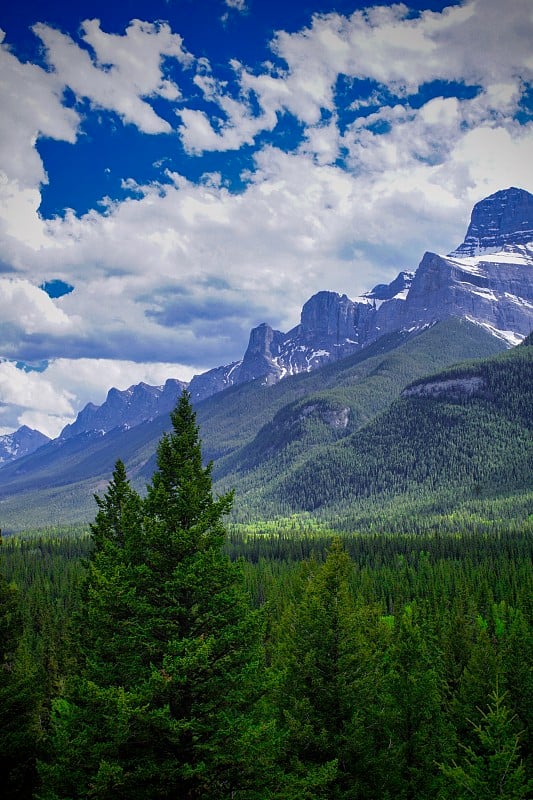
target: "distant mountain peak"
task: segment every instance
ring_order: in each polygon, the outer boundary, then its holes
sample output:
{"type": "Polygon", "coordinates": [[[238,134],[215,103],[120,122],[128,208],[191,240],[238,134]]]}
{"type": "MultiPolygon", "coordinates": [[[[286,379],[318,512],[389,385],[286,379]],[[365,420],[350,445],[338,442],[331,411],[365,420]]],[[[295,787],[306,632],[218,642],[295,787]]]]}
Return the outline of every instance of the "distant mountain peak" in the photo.
{"type": "Polygon", "coordinates": [[[130,428],[154,418],[173,409],[180,393],[186,386],[184,382],[174,379],[168,379],[163,386],[152,386],[144,382],[130,386],[127,390],[122,390],[112,387],[108,392],[106,400],[100,407],[90,402],[80,411],[74,423],[66,426],[60,434],[60,439],[68,439],[83,432],[94,431],[100,431],[105,434],[117,427],[125,425],[130,428]]]}
{"type": "Polygon", "coordinates": [[[0,436],[0,466],[7,464],[33,452],[43,445],[50,441],[49,437],[43,434],[39,431],[24,425],[12,433],[0,436]]]}
{"type": "Polygon", "coordinates": [[[464,242],[449,255],[453,257],[466,257],[479,255],[504,249],[506,245],[522,245],[533,241],[533,195],[525,190],[513,186],[505,190],[501,190],[485,198],[476,204],[472,211],[470,222],[464,242]]]}

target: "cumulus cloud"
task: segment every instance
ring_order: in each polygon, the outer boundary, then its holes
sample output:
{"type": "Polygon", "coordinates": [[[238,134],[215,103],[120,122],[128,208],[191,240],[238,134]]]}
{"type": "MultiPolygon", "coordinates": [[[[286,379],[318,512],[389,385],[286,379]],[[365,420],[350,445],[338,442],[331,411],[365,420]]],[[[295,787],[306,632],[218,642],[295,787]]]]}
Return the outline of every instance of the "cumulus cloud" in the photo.
{"type": "MultiPolygon", "coordinates": [[[[479,88],[482,98],[477,111],[488,117],[496,112],[501,115],[514,113],[525,86],[533,79],[533,62],[530,45],[533,25],[529,0],[511,0],[502,16],[500,0],[469,0],[463,4],[450,7],[441,12],[426,11],[414,17],[406,5],[379,6],[358,10],[348,17],[336,13],[314,16],[310,27],[295,33],[277,32],[270,46],[278,61],[259,71],[241,68],[240,85],[245,97],[253,92],[262,110],[241,140],[238,126],[231,120],[249,119],[247,101],[241,100],[241,110],[234,102],[222,133],[216,131],[206,115],[186,109],[182,114],[183,124],[180,132],[191,152],[238,147],[261,130],[270,129],[278,114],[288,112],[307,126],[319,126],[325,112],[335,112],[337,82],[340,76],[354,80],[370,80],[392,97],[403,100],[434,81],[453,82],[479,88]]],[[[217,100],[223,110],[225,100],[220,94],[217,100]]]]}
{"type": "MultiPolygon", "coordinates": [[[[227,84],[216,80],[211,73],[208,65],[202,63],[201,69],[194,78],[195,85],[200,89],[205,100],[218,106],[222,115],[214,121],[203,111],[184,107],[178,112],[182,123],[179,127],[179,132],[186,151],[192,154],[200,154],[205,151],[220,151],[235,150],[245,144],[252,144],[259,132],[273,129],[277,122],[276,110],[263,104],[263,113],[258,115],[254,113],[250,100],[246,96],[248,91],[243,91],[237,100],[227,93],[227,84]]],[[[233,60],[232,65],[236,74],[241,78],[243,71],[242,65],[233,60]]],[[[245,83],[241,81],[243,88],[245,83]]]]}
{"type": "Polygon", "coordinates": [[[46,174],[35,144],[38,137],[42,136],[74,143],[80,118],[76,111],[63,105],[62,100],[64,85],[57,75],[48,72],[36,65],[19,61],[4,41],[5,33],[0,30],[0,94],[2,102],[2,113],[0,117],[0,140],[2,156],[1,168],[4,176],[4,184],[8,177],[21,189],[34,188],[46,181],[46,174]]]}
{"type": "Polygon", "coordinates": [[[22,337],[50,334],[63,336],[73,332],[77,324],[77,320],[68,317],[49,297],[47,293],[24,279],[18,278],[1,278],[0,283],[0,304],[2,308],[2,316],[0,324],[0,332],[6,328],[16,332],[22,337]]]}
{"type": "Polygon", "coordinates": [[[234,10],[242,12],[246,10],[247,5],[246,4],[246,0],[224,0],[227,7],[234,10]]]}
{"type": "Polygon", "coordinates": [[[74,410],[72,402],[75,397],[71,390],[57,385],[57,383],[36,372],[26,372],[16,367],[14,363],[7,361],[0,361],[0,433],[5,433],[26,424],[30,427],[36,427],[48,436],[55,436],[72,417],[74,410]],[[38,419],[39,425],[31,424],[38,419]]]}
{"type": "Polygon", "coordinates": [[[181,96],[177,84],[165,76],[162,67],[163,57],[175,58],[184,65],[190,63],[191,57],[184,49],[181,35],[172,33],[167,24],[142,22],[136,19],[130,23],[124,35],[108,34],[101,30],[100,20],[85,20],[82,26],[82,39],[93,49],[94,57],[78,45],[67,35],[47,25],[38,22],[32,29],[41,40],[46,50],[46,60],[53,68],[59,80],[81,98],[88,98],[95,106],[116,112],[124,121],[134,124],[142,131],[150,134],[171,132],[171,125],[156,113],[145,98],[161,97],[167,100],[176,100],[181,96]]]}

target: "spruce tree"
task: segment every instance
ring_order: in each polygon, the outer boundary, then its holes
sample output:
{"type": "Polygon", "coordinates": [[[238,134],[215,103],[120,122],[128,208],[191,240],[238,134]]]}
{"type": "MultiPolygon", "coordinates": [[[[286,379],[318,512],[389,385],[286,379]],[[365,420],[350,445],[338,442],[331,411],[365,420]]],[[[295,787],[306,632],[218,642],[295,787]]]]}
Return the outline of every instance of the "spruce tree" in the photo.
{"type": "Polygon", "coordinates": [[[188,393],[184,392],[171,416],[172,432],[163,436],[157,451],[157,468],[143,502],[129,487],[123,466],[119,462],[107,493],[98,503],[99,510],[92,529],[95,548],[87,573],[85,622],[89,630],[83,650],[82,677],[72,681],[68,694],[57,702],[49,765],[42,765],[43,785],[42,798],[123,798],[127,800],[215,798],[268,798],[267,775],[270,771],[269,726],[259,717],[257,702],[262,690],[263,658],[259,619],[244,596],[239,565],[232,564],[222,551],[225,534],[222,518],[231,508],[232,496],[212,497],[211,465],[203,466],[198,429],[188,393]]]}
{"type": "Polygon", "coordinates": [[[348,579],[353,565],[339,538],[331,544],[325,563],[319,566],[311,564],[304,591],[299,602],[288,608],[281,627],[281,638],[277,664],[280,675],[276,704],[279,709],[281,724],[285,731],[285,781],[284,798],[324,798],[329,800],[353,797],[360,787],[357,772],[368,748],[366,741],[361,748],[361,700],[367,696],[365,681],[367,667],[371,661],[364,642],[363,621],[357,612],[348,588],[348,579]]]}
{"type": "Polygon", "coordinates": [[[35,668],[28,666],[20,655],[20,642],[22,635],[22,624],[18,591],[14,585],[8,583],[3,574],[0,574],[0,772],[3,797],[9,800],[27,800],[31,798],[35,782],[35,764],[39,737],[38,716],[38,698],[35,682],[35,668]]]}
{"type": "Polygon", "coordinates": [[[524,800],[530,797],[533,790],[533,780],[529,779],[520,756],[520,732],[516,731],[515,719],[505,704],[506,697],[497,686],[490,696],[490,701],[486,710],[480,710],[480,723],[472,723],[476,740],[474,745],[463,746],[463,757],[459,764],[453,762],[451,766],[441,766],[442,771],[455,789],[453,796],[460,800],[469,800],[469,798],[483,798],[483,800],[524,800]]]}

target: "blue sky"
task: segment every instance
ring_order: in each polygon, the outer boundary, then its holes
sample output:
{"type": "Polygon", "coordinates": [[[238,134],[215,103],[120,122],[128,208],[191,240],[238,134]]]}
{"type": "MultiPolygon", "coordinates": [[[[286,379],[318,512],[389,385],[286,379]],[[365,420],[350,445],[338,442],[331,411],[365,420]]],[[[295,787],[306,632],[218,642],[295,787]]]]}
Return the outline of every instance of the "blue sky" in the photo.
{"type": "Polygon", "coordinates": [[[124,387],[141,380],[160,384],[167,377],[184,378],[242,356],[251,328],[265,321],[284,331],[298,323],[301,306],[315,292],[326,288],[354,296],[417,265],[425,250],[448,253],[462,240],[473,204],[493,191],[513,185],[533,191],[532,55],[533,5],[526,0],[484,0],[373,5],[346,1],[188,0],[41,2],[22,1],[0,12],[0,304],[0,434],[26,424],[54,436],[89,401],[102,402],[110,386],[124,387]]]}

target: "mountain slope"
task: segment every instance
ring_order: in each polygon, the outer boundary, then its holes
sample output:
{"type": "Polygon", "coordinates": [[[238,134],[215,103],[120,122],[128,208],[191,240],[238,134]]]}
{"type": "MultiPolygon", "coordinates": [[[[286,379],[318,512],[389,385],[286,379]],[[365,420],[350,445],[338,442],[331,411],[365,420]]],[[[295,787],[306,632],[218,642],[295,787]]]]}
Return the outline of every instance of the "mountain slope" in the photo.
{"type": "Polygon", "coordinates": [[[0,436],[0,466],[7,464],[33,452],[50,440],[50,439],[39,431],[23,425],[16,431],[12,433],[0,436]]]}
{"type": "Polygon", "coordinates": [[[59,435],[61,439],[73,438],[81,433],[90,432],[107,433],[117,427],[130,428],[163,414],[168,413],[173,409],[180,393],[187,384],[175,379],[168,379],[163,386],[152,386],[142,382],[123,391],[114,388],[110,389],[105,402],[99,406],[89,403],[78,415],[74,423],[66,426],[59,435]]]}
{"type": "MultiPolygon", "coordinates": [[[[274,415],[275,405],[270,406],[271,418],[263,420],[254,437],[227,454],[219,453],[214,469],[214,479],[224,479],[224,484],[239,487],[243,473],[248,487],[254,481],[263,486],[266,465],[276,475],[288,469],[301,453],[348,436],[359,429],[387,407],[406,385],[417,376],[425,375],[467,358],[489,355],[501,351],[504,345],[476,326],[458,319],[450,319],[417,333],[390,335],[379,340],[359,353],[311,373],[290,378],[269,389],[270,397],[284,401],[274,415]],[[256,468],[260,470],[255,479],[253,472],[256,468]]],[[[203,422],[202,431],[208,444],[215,440],[216,415],[208,414],[203,422]]],[[[199,420],[203,418],[203,403],[199,408],[199,420]]]]}
{"type": "MultiPolygon", "coordinates": [[[[458,320],[448,320],[422,332],[384,337],[363,351],[313,372],[295,376],[266,388],[257,381],[233,387],[199,404],[197,408],[205,458],[215,460],[214,473],[217,491],[223,485],[236,486],[240,494],[243,481],[254,481],[264,463],[275,466],[276,471],[289,469],[300,452],[349,435],[387,407],[409,381],[465,358],[482,356],[500,351],[505,345],[477,326],[458,320]]],[[[116,428],[107,434],[84,432],[71,438],[55,440],[38,451],[34,456],[21,459],[1,470],[0,507],[4,526],[45,519],[49,522],[88,520],[94,515],[93,492],[105,488],[117,457],[125,461],[130,477],[142,489],[153,471],[156,444],[170,422],[166,414],[127,430],[116,428]]]]}
{"type": "Polygon", "coordinates": [[[363,500],[446,493],[456,502],[461,498],[481,495],[494,497],[515,491],[531,489],[533,472],[533,346],[521,346],[491,359],[460,365],[431,378],[413,382],[383,415],[376,418],[365,428],[336,445],[322,448],[301,461],[290,473],[283,475],[265,490],[265,501],[276,499],[287,509],[315,511],[319,509],[340,512],[363,500]]]}
{"type": "MultiPolygon", "coordinates": [[[[236,486],[247,511],[264,514],[279,510],[281,496],[276,486],[320,451],[352,435],[390,404],[409,381],[463,359],[490,355],[516,343],[529,333],[533,324],[533,194],[512,187],[486,198],[475,206],[464,242],[447,257],[427,252],[415,273],[403,272],[388,285],[380,285],[355,300],[329,291],[320,292],[303,304],[300,324],[284,335],[265,324],[253,329],[244,359],[193,378],[188,388],[197,407],[206,457],[215,461],[214,476],[221,488],[236,486]]],[[[134,386],[124,392],[112,389],[102,407],[89,404],[56,440],[0,469],[0,523],[46,513],[59,519],[88,519],[93,515],[92,492],[104,488],[117,458],[123,458],[136,485],[141,489],[153,473],[155,445],[168,424],[168,414],[184,384],[170,378],[164,387],[134,386]]],[[[284,507],[292,508],[292,497],[283,498],[284,507]]]]}

